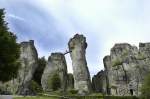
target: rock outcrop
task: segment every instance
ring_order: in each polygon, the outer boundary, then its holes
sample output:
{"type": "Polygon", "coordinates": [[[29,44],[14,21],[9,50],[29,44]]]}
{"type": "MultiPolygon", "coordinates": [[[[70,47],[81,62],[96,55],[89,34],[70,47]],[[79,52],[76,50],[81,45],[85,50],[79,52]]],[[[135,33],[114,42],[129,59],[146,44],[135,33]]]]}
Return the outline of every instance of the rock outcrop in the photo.
{"type": "Polygon", "coordinates": [[[67,88],[67,68],[66,61],[64,55],[65,54],[59,53],[52,53],[48,60],[47,66],[46,67],[42,76],[41,82],[43,90],[46,91],[53,91],[53,89],[51,83],[50,84],[52,77],[55,75],[53,74],[58,74],[60,79],[61,84],[60,89],[62,89],[64,92],[67,88]]]}
{"type": "Polygon", "coordinates": [[[67,87],[68,90],[70,90],[74,89],[74,79],[73,74],[69,73],[68,74],[67,87]]]}
{"type": "Polygon", "coordinates": [[[68,44],[69,48],[69,51],[71,56],[73,69],[73,73],[75,82],[74,81],[75,86],[74,86],[77,91],[78,89],[78,93],[81,94],[85,94],[90,92],[91,90],[91,84],[89,71],[88,69],[85,55],[87,46],[86,39],[83,35],[76,34],[73,38],[71,38],[68,44]]]}
{"type": "Polygon", "coordinates": [[[101,70],[101,71],[97,73],[97,74],[92,77],[92,85],[93,91],[97,93],[101,93],[105,94],[106,92],[106,76],[105,71],[101,70]]]}
{"type": "Polygon", "coordinates": [[[32,40],[28,41],[30,42],[23,42],[20,44],[21,48],[19,49],[21,49],[20,60],[21,66],[19,70],[18,78],[16,79],[18,84],[18,88],[17,93],[21,95],[28,94],[32,94],[30,88],[29,90],[29,85],[31,81],[36,68],[37,68],[38,64],[38,56],[37,51],[34,45],[34,41],[32,40]]]}
{"type": "Polygon", "coordinates": [[[123,43],[119,44],[115,44],[113,48],[112,47],[111,52],[109,56],[105,56],[103,60],[106,73],[106,79],[107,87],[106,85],[107,94],[116,95],[140,95],[140,89],[143,82],[144,78],[148,73],[150,70],[150,43],[140,43],[139,45],[139,49],[136,47],[126,43],[123,43]]]}
{"type": "Polygon", "coordinates": [[[32,40],[28,41],[30,42],[21,42],[20,45],[20,51],[21,49],[20,57],[18,61],[20,62],[20,67],[18,71],[18,75],[17,78],[13,79],[10,81],[6,82],[2,84],[3,83],[0,83],[0,87],[4,90],[1,91],[4,91],[8,93],[14,94],[25,95],[31,95],[35,94],[29,87],[31,81],[36,68],[37,68],[38,62],[38,56],[37,51],[34,45],[34,41],[32,40]]]}

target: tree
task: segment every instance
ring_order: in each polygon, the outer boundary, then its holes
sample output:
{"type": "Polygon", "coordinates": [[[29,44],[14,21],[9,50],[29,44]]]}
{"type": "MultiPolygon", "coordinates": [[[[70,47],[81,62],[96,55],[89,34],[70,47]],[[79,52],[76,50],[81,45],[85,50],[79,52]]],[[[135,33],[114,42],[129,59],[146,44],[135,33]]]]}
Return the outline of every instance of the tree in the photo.
{"type": "Polygon", "coordinates": [[[38,67],[35,72],[34,75],[33,80],[36,81],[40,86],[41,84],[41,78],[46,65],[46,61],[44,57],[40,58],[38,60],[38,67]]]}
{"type": "Polygon", "coordinates": [[[141,89],[141,95],[143,99],[149,99],[150,95],[150,73],[145,77],[144,82],[141,89]]]}
{"type": "Polygon", "coordinates": [[[18,71],[20,63],[19,65],[18,59],[20,54],[20,47],[18,43],[16,43],[16,39],[17,39],[16,35],[15,35],[11,32],[9,30],[7,26],[7,24],[4,19],[5,17],[4,9],[0,9],[0,82],[1,80],[3,82],[8,81],[17,76],[18,71]]]}

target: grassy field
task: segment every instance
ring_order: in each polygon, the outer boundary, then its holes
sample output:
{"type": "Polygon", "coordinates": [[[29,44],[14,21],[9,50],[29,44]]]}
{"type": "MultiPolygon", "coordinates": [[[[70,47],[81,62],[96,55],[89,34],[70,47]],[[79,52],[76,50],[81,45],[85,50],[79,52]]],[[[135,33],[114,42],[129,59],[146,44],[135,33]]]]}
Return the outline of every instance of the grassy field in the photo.
{"type": "Polygon", "coordinates": [[[30,96],[26,97],[15,97],[12,99],[62,99],[58,97],[50,97],[40,96],[36,96],[30,97],[32,96],[28,97],[30,96]]]}
{"type": "Polygon", "coordinates": [[[67,98],[62,97],[58,96],[36,96],[38,97],[34,96],[36,97],[16,97],[12,99],[138,99],[140,98],[129,96],[105,96],[104,98],[101,96],[67,96],[67,98]]]}
{"type": "Polygon", "coordinates": [[[16,97],[12,99],[102,99],[104,98],[96,97],[91,96],[93,97],[87,97],[81,96],[83,97],[75,96],[66,98],[60,97],[48,97],[39,96],[35,97],[16,97]]]}
{"type": "Polygon", "coordinates": [[[83,96],[81,96],[73,94],[62,96],[64,95],[59,95],[55,93],[50,93],[52,94],[40,94],[37,96],[33,96],[19,97],[15,97],[12,99],[139,99],[137,97],[133,96],[104,96],[100,93],[94,93],[89,95],[83,96]]]}

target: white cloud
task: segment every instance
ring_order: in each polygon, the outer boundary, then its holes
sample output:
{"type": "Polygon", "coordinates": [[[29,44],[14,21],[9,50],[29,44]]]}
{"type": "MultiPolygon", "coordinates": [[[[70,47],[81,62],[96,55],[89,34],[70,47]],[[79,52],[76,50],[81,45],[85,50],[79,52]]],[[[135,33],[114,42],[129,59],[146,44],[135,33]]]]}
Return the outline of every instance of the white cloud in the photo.
{"type": "MultiPolygon", "coordinates": [[[[150,5],[149,7],[150,1],[148,0],[33,0],[29,2],[35,6],[46,12],[49,16],[52,16],[55,20],[55,27],[65,35],[66,39],[68,39],[72,37],[74,33],[79,32],[83,33],[87,38],[88,46],[87,51],[87,55],[88,65],[92,74],[92,76],[95,71],[95,75],[101,69],[103,69],[103,60],[102,60],[104,56],[109,54],[111,47],[116,43],[126,42],[129,43],[133,44],[138,45],[139,42],[147,42],[149,41],[150,31],[150,18],[149,20],[150,15],[149,11],[150,9],[150,5]]],[[[70,67],[71,63],[71,62],[69,58],[68,57],[70,56],[67,56],[68,64],[70,67]]],[[[11,15],[11,17],[22,20],[22,18],[11,15]]],[[[44,55],[47,53],[42,50],[41,51],[44,55]]],[[[69,67],[69,71],[72,72],[71,68],[69,67]]],[[[66,45],[64,48],[67,48],[67,43],[66,45]]],[[[16,1],[20,3],[22,3],[17,0],[16,1]]],[[[28,1],[23,1],[26,2],[28,1]]]]}
{"type": "MultiPolygon", "coordinates": [[[[147,36],[149,32],[149,22],[149,17],[146,17],[150,8],[149,9],[147,2],[149,1],[144,0],[143,3],[139,0],[85,0],[39,0],[39,2],[37,2],[37,6],[41,7],[41,9],[45,10],[49,14],[53,16],[57,21],[55,26],[61,29],[59,30],[66,31],[64,35],[68,35],[68,37],[72,37],[72,35],[76,32],[83,32],[84,35],[87,36],[87,41],[89,45],[87,51],[87,55],[88,65],[92,74],[95,70],[95,73],[104,67],[103,66],[102,60],[105,55],[109,54],[110,50],[110,49],[115,43],[126,42],[133,44],[138,45],[139,42],[144,42],[148,41],[147,36]],[[91,60],[91,54],[97,55],[98,56],[92,57],[96,60],[95,61],[91,60]],[[146,20],[145,22],[142,20],[146,20]],[[141,10],[144,9],[145,7],[145,10],[141,10]],[[142,19],[145,18],[147,19],[142,19]]],[[[71,65],[70,61],[69,60],[69,65],[71,65]]]]}
{"type": "Polygon", "coordinates": [[[13,18],[18,20],[25,21],[25,19],[16,15],[12,14],[8,14],[7,17],[13,18]]]}

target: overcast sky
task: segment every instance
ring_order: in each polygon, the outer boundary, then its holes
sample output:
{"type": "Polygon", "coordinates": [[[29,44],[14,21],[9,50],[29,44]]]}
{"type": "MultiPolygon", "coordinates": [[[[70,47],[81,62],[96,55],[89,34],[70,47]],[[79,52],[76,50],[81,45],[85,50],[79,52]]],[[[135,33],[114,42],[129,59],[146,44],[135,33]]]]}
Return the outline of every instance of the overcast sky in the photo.
{"type": "MultiPolygon", "coordinates": [[[[103,57],[109,54],[111,49],[115,43],[122,43],[126,42],[138,46],[138,42],[150,42],[150,0],[0,0],[0,8],[6,8],[6,19],[9,24],[10,30],[16,33],[18,37],[19,42],[28,40],[32,39],[35,40],[35,44],[38,51],[40,57],[44,56],[48,57],[51,52],[65,52],[68,48],[68,41],[74,34],[78,33],[86,35],[88,46],[86,56],[88,65],[91,75],[95,74],[103,68],[103,57]]],[[[72,73],[71,63],[69,55],[67,55],[66,58],[68,66],[68,71],[72,73]]]]}

